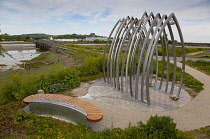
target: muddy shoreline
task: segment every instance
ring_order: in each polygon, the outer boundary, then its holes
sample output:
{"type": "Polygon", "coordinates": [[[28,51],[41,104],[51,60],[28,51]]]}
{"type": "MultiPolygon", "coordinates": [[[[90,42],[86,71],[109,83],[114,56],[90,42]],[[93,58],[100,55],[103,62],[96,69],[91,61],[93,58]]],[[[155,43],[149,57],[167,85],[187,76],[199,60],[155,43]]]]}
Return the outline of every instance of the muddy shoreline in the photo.
{"type": "Polygon", "coordinates": [[[36,45],[34,44],[1,44],[1,46],[5,49],[9,51],[16,50],[31,50],[36,48],[36,45]]]}

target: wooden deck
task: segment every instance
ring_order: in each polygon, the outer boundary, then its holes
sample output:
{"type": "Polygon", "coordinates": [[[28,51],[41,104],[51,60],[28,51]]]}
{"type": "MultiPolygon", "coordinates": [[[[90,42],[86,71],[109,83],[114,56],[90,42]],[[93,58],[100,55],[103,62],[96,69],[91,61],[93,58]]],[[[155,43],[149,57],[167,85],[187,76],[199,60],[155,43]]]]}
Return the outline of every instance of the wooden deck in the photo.
{"type": "Polygon", "coordinates": [[[103,112],[98,107],[93,104],[90,103],[83,100],[78,99],[73,97],[63,95],[55,94],[35,94],[24,98],[23,101],[28,104],[32,100],[38,98],[43,98],[54,99],[68,102],[78,106],[84,110],[87,114],[87,120],[91,122],[98,122],[102,120],[103,116],[103,112]]]}

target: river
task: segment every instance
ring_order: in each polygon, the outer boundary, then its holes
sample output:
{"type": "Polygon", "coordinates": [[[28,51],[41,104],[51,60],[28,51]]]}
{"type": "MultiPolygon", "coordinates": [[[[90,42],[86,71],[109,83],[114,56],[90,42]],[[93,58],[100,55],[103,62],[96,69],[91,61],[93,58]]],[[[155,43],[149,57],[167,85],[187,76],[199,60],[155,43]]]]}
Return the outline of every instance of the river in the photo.
{"type": "Polygon", "coordinates": [[[8,52],[12,57],[5,55],[5,57],[0,56],[0,71],[4,71],[10,69],[23,69],[17,65],[24,63],[20,61],[29,60],[30,60],[40,55],[40,54],[39,50],[36,49],[35,44],[1,44],[8,52]]]}

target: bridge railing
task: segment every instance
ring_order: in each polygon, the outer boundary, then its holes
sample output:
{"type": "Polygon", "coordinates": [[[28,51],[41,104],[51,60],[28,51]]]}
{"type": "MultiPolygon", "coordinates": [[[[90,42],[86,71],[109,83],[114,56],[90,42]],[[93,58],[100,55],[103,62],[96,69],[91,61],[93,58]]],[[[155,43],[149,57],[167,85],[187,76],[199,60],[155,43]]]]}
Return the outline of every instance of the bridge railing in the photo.
{"type": "Polygon", "coordinates": [[[35,41],[36,47],[36,48],[40,48],[40,50],[45,51],[46,51],[53,47],[57,44],[65,45],[64,44],[63,42],[59,42],[51,40],[37,40],[35,41]]]}

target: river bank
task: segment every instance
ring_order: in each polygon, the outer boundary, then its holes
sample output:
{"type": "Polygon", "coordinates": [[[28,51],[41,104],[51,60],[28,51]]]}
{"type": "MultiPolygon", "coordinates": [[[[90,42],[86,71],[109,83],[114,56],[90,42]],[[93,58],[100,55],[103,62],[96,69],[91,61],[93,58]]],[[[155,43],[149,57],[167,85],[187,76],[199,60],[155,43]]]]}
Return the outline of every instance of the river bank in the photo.
{"type": "Polygon", "coordinates": [[[5,49],[9,51],[12,50],[27,50],[36,49],[36,48],[35,44],[1,44],[1,46],[5,49]]]}

